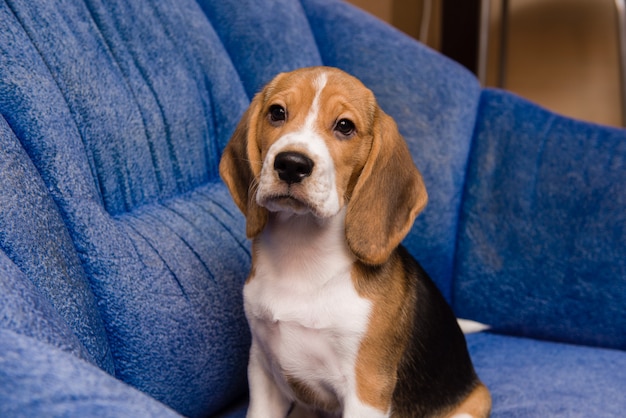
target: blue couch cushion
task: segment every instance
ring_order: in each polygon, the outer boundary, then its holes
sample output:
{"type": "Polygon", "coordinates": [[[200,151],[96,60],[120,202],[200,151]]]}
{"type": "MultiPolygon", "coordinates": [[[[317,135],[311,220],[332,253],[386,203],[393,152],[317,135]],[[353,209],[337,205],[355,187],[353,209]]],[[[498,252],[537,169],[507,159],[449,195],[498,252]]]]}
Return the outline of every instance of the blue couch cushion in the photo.
{"type": "MultiPolygon", "coordinates": [[[[250,264],[243,220],[217,175],[219,156],[249,100],[228,55],[201,9],[192,1],[131,1],[65,0],[57,2],[14,0],[0,5],[0,112],[6,119],[2,140],[12,140],[35,174],[6,184],[4,192],[17,194],[5,204],[24,204],[23,212],[1,228],[4,234],[34,207],[30,230],[36,230],[40,217],[52,226],[31,236],[16,233],[6,252],[31,280],[56,280],[59,286],[49,286],[41,292],[63,313],[62,305],[55,303],[86,278],[96,303],[80,303],[84,322],[98,314],[104,324],[115,375],[187,416],[207,415],[223,407],[246,391],[245,376],[249,337],[242,306],[241,288],[250,264]],[[62,256],[48,261],[55,266],[72,268],[67,277],[53,271],[52,279],[38,274],[31,259],[58,248],[62,256]],[[14,191],[38,176],[41,180],[25,188],[22,196],[14,191]],[[62,219],[67,228],[64,236],[59,225],[62,219]],[[74,248],[81,263],[71,258],[74,248]],[[48,246],[58,233],[58,243],[48,246]]],[[[2,156],[3,163],[16,164],[13,155],[2,156]]],[[[73,326],[77,321],[67,316],[63,319],[73,326]]]]}
{"type": "MultiPolygon", "coordinates": [[[[93,357],[81,342],[74,330],[70,327],[74,318],[63,317],[63,306],[58,311],[44,294],[49,293],[46,285],[42,286],[43,292],[8,258],[4,252],[0,250],[0,330],[10,331],[23,336],[33,338],[70,353],[83,360],[95,363],[93,357]]],[[[77,315],[80,321],[98,312],[85,310],[77,315]],[[79,316],[84,313],[84,317],[79,316]]],[[[0,390],[0,405],[4,401],[5,390],[0,390]]],[[[75,306],[69,298],[65,306],[75,306]]],[[[78,288],[76,293],[82,296],[82,292],[78,288]]]]}
{"type": "Polygon", "coordinates": [[[244,224],[231,200],[227,190],[221,183],[211,183],[188,194],[159,204],[148,205],[103,223],[102,227],[107,229],[107,237],[100,236],[89,262],[104,268],[96,273],[103,298],[109,302],[105,320],[111,329],[110,342],[116,349],[118,376],[188,416],[205,415],[220,409],[247,390],[245,379],[249,341],[248,327],[243,314],[242,285],[249,269],[250,255],[244,233],[244,224]]]}
{"type": "Polygon", "coordinates": [[[38,339],[27,337],[5,329],[0,329],[0,383],[10,382],[10,390],[0,390],[0,416],[16,418],[47,417],[97,417],[170,418],[181,417],[177,413],[151,398],[114,378],[95,366],[38,339]]]}
{"type": "Polygon", "coordinates": [[[540,341],[486,333],[467,335],[468,346],[477,372],[481,379],[490,389],[493,401],[492,418],[550,417],[620,417],[626,409],[626,398],[623,394],[626,386],[626,353],[622,351],[540,341]]]}
{"type": "Polygon", "coordinates": [[[5,120],[0,115],[0,325],[64,348],[112,373],[114,368],[108,341],[100,314],[83,268],[58,210],[38,172],[5,120]]]}
{"type": "Polygon", "coordinates": [[[500,332],[583,344],[626,349],[626,244],[626,192],[626,131],[601,127],[561,117],[505,92],[488,90],[483,95],[470,162],[459,236],[455,305],[459,314],[491,325],[500,332]]]}
{"type": "Polygon", "coordinates": [[[449,300],[451,295],[453,258],[465,171],[481,88],[474,76],[459,65],[440,55],[373,17],[347,4],[330,0],[303,0],[302,4],[308,16],[325,65],[338,67],[360,78],[375,94],[382,108],[395,119],[423,176],[429,195],[429,202],[425,210],[417,219],[404,244],[419,261],[449,300]]]}
{"type": "MultiPolygon", "coordinates": [[[[626,408],[626,399],[623,395],[623,390],[626,385],[626,353],[617,350],[593,348],[485,333],[466,335],[469,350],[479,378],[490,388],[493,404],[491,418],[577,417],[620,417],[626,408]]],[[[245,418],[248,402],[245,398],[215,418],[245,418]]]]}

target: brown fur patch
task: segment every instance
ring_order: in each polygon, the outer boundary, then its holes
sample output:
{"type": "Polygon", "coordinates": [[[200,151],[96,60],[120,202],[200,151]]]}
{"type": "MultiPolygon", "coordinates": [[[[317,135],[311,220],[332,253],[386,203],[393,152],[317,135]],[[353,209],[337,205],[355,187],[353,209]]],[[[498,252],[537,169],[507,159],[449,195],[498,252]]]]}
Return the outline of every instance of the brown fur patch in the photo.
{"type": "Polygon", "coordinates": [[[412,317],[412,306],[416,301],[405,279],[401,261],[394,252],[388,263],[381,266],[369,266],[356,262],[353,269],[353,278],[357,291],[361,296],[371,300],[373,305],[369,325],[360,347],[356,363],[357,394],[361,401],[379,410],[386,411],[391,407],[393,394],[396,384],[397,368],[407,344],[412,317]]]}
{"type": "Polygon", "coordinates": [[[367,264],[377,265],[386,262],[390,255],[406,235],[413,224],[415,217],[425,208],[428,198],[421,174],[415,166],[406,143],[398,131],[396,122],[378,108],[373,129],[374,133],[370,154],[355,186],[353,195],[347,207],[346,220],[346,237],[349,246],[358,259],[367,264]]]}

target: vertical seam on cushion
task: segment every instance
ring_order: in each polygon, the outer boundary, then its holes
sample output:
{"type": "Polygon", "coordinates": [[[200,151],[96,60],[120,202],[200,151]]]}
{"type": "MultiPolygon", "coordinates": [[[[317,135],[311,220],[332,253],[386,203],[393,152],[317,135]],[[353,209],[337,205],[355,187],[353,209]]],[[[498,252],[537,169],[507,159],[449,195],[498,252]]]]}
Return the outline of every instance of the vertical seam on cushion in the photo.
{"type": "Polygon", "coordinates": [[[184,189],[183,185],[184,181],[182,177],[182,170],[173,145],[171,130],[165,114],[163,105],[160,100],[153,85],[143,67],[139,63],[134,54],[130,54],[133,58],[139,72],[146,82],[146,84],[152,93],[153,95],[163,121],[164,131],[167,146],[174,171],[175,180],[178,190],[184,189]]]}
{"type": "MultiPolygon", "coordinates": [[[[102,204],[106,207],[108,199],[103,187],[104,182],[103,177],[98,169],[100,165],[97,161],[97,153],[88,146],[88,141],[86,141],[80,128],[81,125],[77,122],[77,111],[71,106],[59,81],[52,70],[45,56],[34,41],[34,38],[15,12],[7,0],[7,4],[31,41],[31,43],[39,55],[42,61],[46,67],[58,90],[60,95],[64,100],[69,113],[72,117],[77,133],[80,138],[87,157],[94,182],[102,204]]],[[[118,185],[122,185],[126,184],[125,180],[118,170],[114,173],[118,185]]],[[[128,189],[122,186],[122,190],[128,189]]],[[[127,206],[126,201],[123,203],[127,206]]]]}
{"type": "MultiPolygon", "coordinates": [[[[49,64],[42,53],[28,28],[20,18],[16,12],[10,0],[6,0],[7,7],[11,12],[16,20],[20,25],[29,39],[33,47],[37,52],[42,62],[45,66],[51,78],[54,82],[60,95],[63,99],[70,115],[74,116],[74,113],[61,88],[57,79],[51,69],[49,64]]],[[[102,188],[102,180],[96,166],[93,154],[89,157],[90,153],[85,140],[81,132],[75,119],[73,119],[73,124],[80,139],[86,154],[93,180],[98,191],[101,202],[104,202],[104,194],[102,188]]],[[[33,159],[29,153],[31,160],[33,159]]]]}
{"type": "MultiPolygon", "coordinates": [[[[160,100],[152,82],[148,76],[144,68],[133,52],[129,50],[129,55],[132,59],[137,69],[153,96],[163,123],[165,139],[174,171],[176,185],[178,190],[181,190],[181,188],[183,181],[181,168],[172,141],[172,136],[168,120],[167,120],[163,105],[160,100]]],[[[150,147],[151,154],[156,155],[152,147],[150,147]]],[[[161,184],[160,189],[162,190],[161,184]]]]}
{"type": "MultiPolygon", "coordinates": [[[[196,184],[190,185],[190,188],[196,187],[201,184],[208,182],[209,169],[216,170],[216,167],[212,167],[210,155],[212,150],[214,155],[218,155],[217,149],[210,150],[209,148],[217,148],[215,147],[210,147],[217,138],[216,132],[212,132],[212,130],[204,117],[203,120],[205,127],[204,131],[209,135],[213,134],[213,138],[206,138],[203,145],[206,171],[204,174],[207,175],[202,180],[196,184]]],[[[201,72],[198,72],[204,76],[195,78],[198,90],[204,90],[210,98],[209,105],[212,103],[210,92],[211,90],[207,88],[207,76],[201,72]]],[[[178,48],[179,43],[176,41],[180,38],[172,34],[167,25],[161,23],[164,31],[173,44],[177,46],[177,50],[183,51],[185,48],[178,48]]],[[[197,68],[197,61],[192,62],[189,58],[188,54],[183,53],[182,56],[187,64],[187,69],[197,68]]],[[[165,21],[159,8],[155,7],[154,11],[161,22],[165,21]]],[[[213,106],[209,106],[212,114],[213,128],[216,126],[215,122],[213,106]]],[[[204,115],[208,115],[206,104],[202,101],[204,115]]],[[[184,14],[178,6],[178,12],[180,16],[184,14]]],[[[180,6],[179,2],[174,5],[180,6]]],[[[211,174],[217,174],[217,170],[216,172],[211,174]]]]}
{"type": "MultiPolygon", "coordinates": [[[[184,190],[184,181],[180,164],[173,146],[171,130],[162,104],[151,80],[143,65],[133,52],[132,49],[127,49],[129,57],[133,60],[134,65],[145,83],[145,84],[152,94],[155,103],[158,108],[160,117],[163,122],[164,134],[171,161],[174,171],[174,175],[177,188],[177,191],[184,190]]],[[[148,141],[152,160],[156,173],[155,158],[156,154],[152,146],[150,146],[150,141],[148,141]]],[[[161,193],[163,189],[163,183],[159,182],[159,189],[161,193]]],[[[146,135],[146,139],[151,136],[146,135]]]]}
{"type": "MultiPolygon", "coordinates": [[[[150,140],[151,136],[147,127],[147,123],[145,117],[134,90],[131,85],[129,75],[120,64],[121,60],[110,43],[108,38],[104,36],[103,25],[98,18],[92,7],[91,1],[85,1],[85,6],[95,27],[96,28],[104,46],[113,60],[113,63],[123,77],[121,77],[124,83],[126,89],[134,99],[137,110],[141,118],[141,122],[143,127],[146,141],[150,154],[153,170],[158,186],[160,193],[163,189],[163,182],[161,174],[157,167],[157,159],[153,144],[150,140]]],[[[135,207],[136,203],[131,195],[132,202],[130,202],[131,206],[135,207]]],[[[125,49],[128,55],[132,56],[126,47],[125,49]]],[[[126,211],[130,210],[127,203],[126,211]]],[[[125,47],[125,43],[120,45],[125,47]]]]}
{"type": "MultiPolygon", "coordinates": [[[[243,80],[239,72],[237,67],[235,66],[233,58],[230,52],[226,46],[224,41],[220,35],[220,33],[216,30],[211,17],[198,1],[198,5],[201,11],[204,15],[209,23],[214,32],[216,37],[219,41],[223,51],[228,58],[236,75],[239,77],[239,81],[243,86],[243,80]]],[[[243,90],[247,97],[249,102],[253,99],[249,96],[244,86],[243,90]]]]}
{"type": "Polygon", "coordinates": [[[480,88],[475,107],[473,126],[471,130],[471,136],[469,142],[468,150],[465,161],[465,167],[463,171],[463,179],[460,198],[456,218],[456,224],[454,228],[454,242],[452,258],[450,289],[450,304],[455,312],[457,311],[456,300],[456,293],[458,269],[458,259],[459,243],[463,221],[464,208],[467,192],[468,184],[467,180],[470,169],[470,162],[476,143],[476,137],[478,133],[478,117],[483,105],[485,89],[480,88]]]}
{"type": "Polygon", "coordinates": [[[216,108],[213,104],[214,100],[212,93],[212,84],[207,74],[204,74],[203,81],[206,92],[209,99],[209,103],[203,103],[204,111],[203,113],[207,114],[206,107],[207,105],[209,107],[211,119],[211,124],[207,124],[207,131],[209,135],[212,135],[212,138],[208,138],[204,148],[206,153],[205,158],[207,166],[207,170],[209,175],[207,180],[219,178],[219,159],[216,165],[210,155],[220,156],[221,154],[218,144],[219,139],[218,130],[217,132],[218,121],[216,113],[216,108]]]}

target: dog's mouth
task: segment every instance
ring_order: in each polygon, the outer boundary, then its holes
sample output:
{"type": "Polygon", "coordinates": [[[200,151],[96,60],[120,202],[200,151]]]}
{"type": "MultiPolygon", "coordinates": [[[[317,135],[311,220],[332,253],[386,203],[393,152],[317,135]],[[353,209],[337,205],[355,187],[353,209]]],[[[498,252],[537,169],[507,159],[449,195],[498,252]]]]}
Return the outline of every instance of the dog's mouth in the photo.
{"type": "Polygon", "coordinates": [[[296,214],[302,214],[311,213],[316,214],[316,212],[307,200],[289,193],[285,194],[279,194],[266,197],[260,204],[271,212],[288,212],[296,214]]]}

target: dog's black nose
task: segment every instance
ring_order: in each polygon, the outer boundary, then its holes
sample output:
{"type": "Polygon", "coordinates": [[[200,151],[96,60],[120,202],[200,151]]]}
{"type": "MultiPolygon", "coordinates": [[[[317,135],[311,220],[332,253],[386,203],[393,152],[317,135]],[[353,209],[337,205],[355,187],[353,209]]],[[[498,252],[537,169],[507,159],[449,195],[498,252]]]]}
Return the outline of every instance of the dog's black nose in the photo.
{"type": "Polygon", "coordinates": [[[274,163],[274,167],[280,179],[289,184],[300,183],[305,178],[311,175],[314,166],[314,162],[306,156],[300,153],[291,151],[283,152],[276,155],[274,163]]]}

